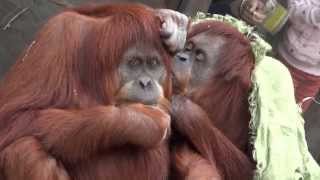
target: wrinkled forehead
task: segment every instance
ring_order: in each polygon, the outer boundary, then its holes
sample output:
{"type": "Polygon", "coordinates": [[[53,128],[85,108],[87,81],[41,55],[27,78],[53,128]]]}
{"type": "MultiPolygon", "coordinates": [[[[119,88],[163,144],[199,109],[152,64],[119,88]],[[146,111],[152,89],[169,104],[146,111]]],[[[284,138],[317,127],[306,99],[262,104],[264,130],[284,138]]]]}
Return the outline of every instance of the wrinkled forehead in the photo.
{"type": "Polygon", "coordinates": [[[217,35],[215,35],[207,31],[208,32],[203,32],[196,35],[190,38],[188,41],[189,42],[193,43],[196,48],[206,50],[204,51],[209,52],[213,49],[216,49],[222,47],[225,43],[226,41],[224,37],[217,35]]]}
{"type": "Polygon", "coordinates": [[[137,42],[132,44],[131,44],[126,51],[124,55],[126,57],[132,56],[147,57],[160,58],[160,54],[159,50],[156,46],[151,43],[141,42],[137,42]]]}

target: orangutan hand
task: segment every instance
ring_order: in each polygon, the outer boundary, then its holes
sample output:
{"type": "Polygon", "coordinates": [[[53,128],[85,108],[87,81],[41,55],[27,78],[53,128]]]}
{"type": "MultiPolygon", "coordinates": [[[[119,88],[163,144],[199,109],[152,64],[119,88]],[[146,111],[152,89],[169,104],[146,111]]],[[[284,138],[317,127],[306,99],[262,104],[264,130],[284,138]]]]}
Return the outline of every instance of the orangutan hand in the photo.
{"type": "Polygon", "coordinates": [[[165,9],[159,9],[155,12],[160,19],[162,23],[160,30],[160,33],[163,39],[165,44],[172,53],[174,53],[184,48],[187,36],[187,32],[189,25],[189,20],[187,16],[183,14],[173,10],[165,9]]]}
{"type": "Polygon", "coordinates": [[[161,107],[141,104],[137,103],[133,104],[125,105],[120,106],[122,115],[126,119],[132,119],[130,126],[132,126],[126,132],[129,138],[129,143],[137,145],[141,145],[147,147],[153,147],[164,141],[170,131],[170,126],[171,118],[169,114],[163,109],[161,107]]]}

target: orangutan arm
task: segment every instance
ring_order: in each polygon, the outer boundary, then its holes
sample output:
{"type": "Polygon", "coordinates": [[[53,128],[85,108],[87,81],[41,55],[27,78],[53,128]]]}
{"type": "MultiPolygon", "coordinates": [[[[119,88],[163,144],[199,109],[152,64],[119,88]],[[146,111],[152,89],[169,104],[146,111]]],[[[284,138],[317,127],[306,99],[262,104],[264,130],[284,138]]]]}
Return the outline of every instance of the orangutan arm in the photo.
{"type": "Polygon", "coordinates": [[[119,108],[114,106],[103,107],[105,106],[96,107],[84,110],[78,110],[70,111],[58,109],[49,109],[40,111],[37,118],[28,128],[32,128],[32,132],[41,142],[48,151],[56,157],[60,157],[71,161],[87,157],[99,150],[105,150],[112,147],[130,144],[145,147],[151,147],[157,145],[164,137],[170,121],[170,117],[161,110],[155,107],[146,106],[141,104],[134,104],[136,105],[123,106],[119,108]]]}
{"type": "Polygon", "coordinates": [[[208,160],[211,164],[215,164],[222,178],[231,179],[236,179],[239,177],[243,177],[243,179],[252,179],[252,171],[253,165],[245,154],[239,150],[236,146],[232,144],[230,140],[223,135],[213,124],[206,113],[202,108],[185,97],[181,96],[177,96],[173,98],[172,106],[172,110],[173,126],[182,136],[186,138],[199,153],[202,157],[208,160]]]}

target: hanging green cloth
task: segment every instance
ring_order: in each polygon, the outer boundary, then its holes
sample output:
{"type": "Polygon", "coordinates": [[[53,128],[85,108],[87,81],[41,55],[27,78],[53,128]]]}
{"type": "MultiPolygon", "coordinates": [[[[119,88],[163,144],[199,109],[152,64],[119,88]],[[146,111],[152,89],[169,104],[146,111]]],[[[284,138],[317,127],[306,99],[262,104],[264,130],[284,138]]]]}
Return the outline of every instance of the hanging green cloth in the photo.
{"type": "Polygon", "coordinates": [[[213,15],[201,13],[198,13],[196,17],[193,19],[193,23],[197,23],[203,20],[216,20],[228,23],[235,27],[249,38],[251,42],[253,52],[255,56],[256,64],[255,68],[252,74],[252,78],[253,88],[248,100],[250,105],[249,109],[251,113],[250,128],[251,137],[250,141],[254,148],[252,153],[253,159],[257,162],[255,173],[255,180],[320,180],[320,168],[309,152],[305,138],[304,123],[304,119],[302,118],[300,109],[295,101],[294,94],[294,89],[292,79],[288,70],[282,63],[271,57],[266,56],[266,53],[271,50],[271,46],[267,43],[249,26],[244,22],[230,16],[213,15]]]}

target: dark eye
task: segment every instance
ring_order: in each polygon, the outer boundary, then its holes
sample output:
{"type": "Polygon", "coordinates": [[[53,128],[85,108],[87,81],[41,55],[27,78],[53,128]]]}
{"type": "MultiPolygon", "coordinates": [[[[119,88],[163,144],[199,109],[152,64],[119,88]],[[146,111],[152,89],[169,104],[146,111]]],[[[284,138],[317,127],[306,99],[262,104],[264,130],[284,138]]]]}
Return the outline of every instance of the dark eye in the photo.
{"type": "Polygon", "coordinates": [[[188,42],[185,47],[185,51],[191,51],[192,50],[194,46],[192,42],[188,42]]]}
{"type": "Polygon", "coordinates": [[[203,51],[199,50],[196,50],[196,59],[195,57],[196,61],[201,62],[203,62],[205,59],[205,53],[204,55],[203,51]]]}
{"type": "Polygon", "coordinates": [[[128,61],[129,66],[134,67],[139,66],[141,64],[141,60],[138,58],[133,58],[128,61]]]}
{"type": "Polygon", "coordinates": [[[147,65],[152,68],[154,68],[158,67],[158,66],[160,63],[158,59],[156,58],[151,58],[153,59],[149,59],[147,62],[147,65]]]}

